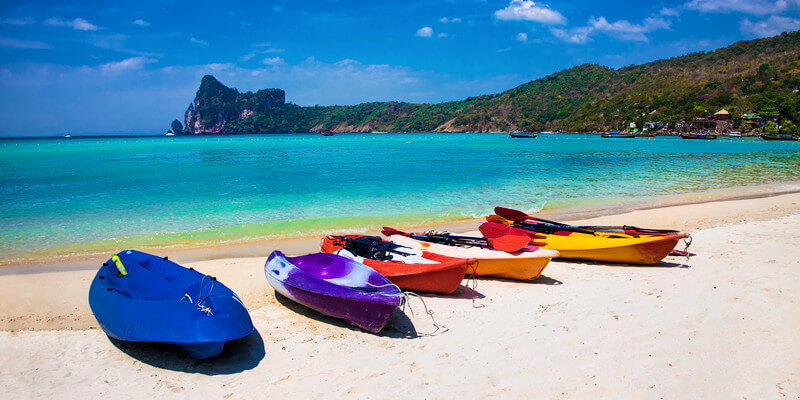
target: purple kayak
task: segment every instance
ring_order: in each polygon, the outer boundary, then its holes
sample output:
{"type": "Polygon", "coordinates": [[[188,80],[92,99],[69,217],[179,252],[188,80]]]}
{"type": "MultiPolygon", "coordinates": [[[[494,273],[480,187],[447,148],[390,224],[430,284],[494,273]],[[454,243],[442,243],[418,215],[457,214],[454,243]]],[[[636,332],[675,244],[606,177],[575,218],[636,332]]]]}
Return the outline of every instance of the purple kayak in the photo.
{"type": "Polygon", "coordinates": [[[329,316],[343,319],[353,325],[370,332],[377,333],[386,325],[395,309],[401,304],[402,291],[382,275],[361,263],[334,254],[318,253],[295,257],[286,257],[281,251],[273,251],[265,265],[265,274],[270,285],[278,292],[296,302],[329,316]]]}

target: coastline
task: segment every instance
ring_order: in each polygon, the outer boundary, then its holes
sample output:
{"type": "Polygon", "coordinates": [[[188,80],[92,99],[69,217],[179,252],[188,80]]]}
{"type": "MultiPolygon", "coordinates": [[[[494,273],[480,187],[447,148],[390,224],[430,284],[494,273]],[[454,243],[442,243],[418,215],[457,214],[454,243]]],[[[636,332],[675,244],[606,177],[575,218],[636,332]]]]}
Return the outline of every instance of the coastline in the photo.
{"type": "MultiPolygon", "coordinates": [[[[74,259],[58,262],[43,262],[19,264],[0,268],[0,284],[13,290],[0,294],[0,301],[9,305],[0,311],[0,331],[83,329],[93,329],[97,327],[85,300],[89,284],[99,266],[109,255],[74,259]],[[64,302],[64,296],[79,301],[64,302]],[[48,293],[60,293],[59,297],[52,297],[48,293]]],[[[678,229],[690,233],[737,224],[764,221],[799,214],[800,192],[784,194],[767,194],[763,196],[700,202],[639,209],[617,214],[607,214],[591,218],[569,220],[570,223],[607,225],[623,223],[635,225],[678,229]]],[[[168,249],[154,253],[218,277],[236,291],[250,310],[265,305],[263,273],[263,263],[270,252],[279,249],[290,256],[319,251],[320,236],[311,236],[248,242],[244,243],[168,249]]],[[[458,232],[475,231],[482,218],[437,227],[437,229],[458,232]]]]}
{"type": "MultiPolygon", "coordinates": [[[[298,254],[316,251],[324,232],[313,232],[286,236],[279,235],[256,238],[247,238],[164,245],[143,245],[131,246],[108,244],[101,248],[76,254],[59,252],[63,246],[40,249],[16,259],[0,259],[0,275],[29,273],[95,269],[98,261],[102,262],[112,253],[129,247],[157,254],[167,254],[188,261],[201,261],[225,258],[266,256],[264,249],[283,248],[289,254],[298,254]]],[[[623,215],[631,212],[714,202],[766,198],[789,194],[800,193],[800,181],[720,189],[669,196],[639,198],[613,205],[593,205],[587,204],[553,209],[545,207],[540,211],[528,211],[544,218],[573,222],[594,218],[623,215]]],[[[400,229],[412,231],[430,230],[460,232],[471,230],[484,221],[483,214],[476,218],[458,217],[448,220],[443,220],[432,217],[422,217],[423,223],[382,223],[380,218],[371,218],[377,221],[374,227],[346,227],[328,230],[330,234],[353,233],[379,235],[381,225],[391,225],[400,229]]],[[[687,230],[700,228],[693,226],[681,226],[676,228],[687,230]]],[[[654,220],[649,226],[664,225],[654,220]]],[[[484,215],[492,211],[485,210],[484,215]]],[[[292,224],[288,221],[281,224],[292,224]]]]}
{"type": "MultiPolygon", "coordinates": [[[[800,251],[794,244],[800,236],[800,192],[765,197],[708,202],[647,209],[587,219],[594,223],[617,222],[688,229],[694,237],[692,260],[673,256],[656,265],[643,267],[560,260],[551,261],[540,279],[529,282],[479,278],[473,307],[469,290],[463,287],[453,296],[423,295],[427,306],[450,331],[438,336],[418,337],[402,332],[432,332],[418,299],[411,302],[418,315],[398,314],[392,320],[399,330],[388,329],[377,335],[365,333],[276,296],[262,276],[267,247],[258,257],[232,257],[190,262],[195,253],[168,254],[174,260],[216,277],[236,292],[250,311],[257,333],[229,345],[221,357],[197,363],[170,347],[111,342],[98,327],[85,300],[95,268],[0,275],[0,300],[6,306],[0,309],[0,385],[10,397],[140,397],[157,398],[192,397],[201,393],[215,397],[261,397],[265,394],[310,397],[373,396],[377,393],[482,398],[534,392],[549,398],[683,397],[688,393],[701,398],[794,398],[800,394],[800,349],[794,340],[800,327],[800,251]]],[[[288,241],[275,243],[288,252],[288,241]]]]}

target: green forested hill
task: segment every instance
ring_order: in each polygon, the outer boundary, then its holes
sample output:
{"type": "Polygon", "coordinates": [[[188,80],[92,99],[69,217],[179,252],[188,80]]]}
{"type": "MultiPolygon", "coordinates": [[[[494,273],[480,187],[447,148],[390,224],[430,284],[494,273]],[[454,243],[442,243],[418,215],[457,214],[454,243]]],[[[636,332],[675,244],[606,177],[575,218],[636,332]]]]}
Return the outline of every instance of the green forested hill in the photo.
{"type": "Polygon", "coordinates": [[[480,96],[458,101],[435,104],[414,104],[399,102],[365,103],[353,106],[301,107],[284,101],[283,90],[270,89],[244,93],[226,87],[210,76],[204,77],[195,100],[185,115],[186,133],[250,133],[331,131],[391,131],[398,132],[457,131],[485,132],[494,131],[528,131],[545,130],[592,131],[620,128],[630,122],[658,121],[671,124],[680,119],[689,119],[725,108],[736,118],[746,112],[778,113],[782,118],[800,125],[800,31],[769,38],[737,42],[728,47],[708,52],[699,52],[615,70],[594,64],[584,64],[535,80],[498,94],[480,96]]]}

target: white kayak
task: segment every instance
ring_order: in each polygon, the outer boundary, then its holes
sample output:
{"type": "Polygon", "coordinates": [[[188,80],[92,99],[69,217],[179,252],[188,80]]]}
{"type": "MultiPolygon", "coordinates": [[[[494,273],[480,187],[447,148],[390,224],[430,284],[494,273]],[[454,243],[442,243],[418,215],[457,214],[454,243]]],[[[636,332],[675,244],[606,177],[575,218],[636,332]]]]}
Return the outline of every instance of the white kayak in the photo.
{"type": "Polygon", "coordinates": [[[464,247],[460,246],[453,246],[423,241],[400,235],[390,235],[388,240],[399,245],[422,250],[445,256],[460,258],[472,258],[477,259],[477,275],[522,280],[528,280],[538,278],[551,259],[559,256],[559,251],[539,248],[534,251],[522,251],[511,253],[475,246],[464,247]]]}

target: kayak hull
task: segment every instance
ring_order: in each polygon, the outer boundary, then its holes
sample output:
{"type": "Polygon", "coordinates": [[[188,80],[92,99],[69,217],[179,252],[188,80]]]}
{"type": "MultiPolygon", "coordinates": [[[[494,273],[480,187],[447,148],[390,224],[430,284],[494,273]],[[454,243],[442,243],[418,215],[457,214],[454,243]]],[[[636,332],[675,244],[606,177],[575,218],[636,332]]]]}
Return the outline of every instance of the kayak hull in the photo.
{"type": "MultiPolygon", "coordinates": [[[[612,247],[591,249],[559,250],[563,258],[573,259],[644,265],[650,265],[655,264],[663,260],[675,247],[681,238],[686,237],[681,235],[670,235],[660,237],[648,242],[612,247]]],[[[555,248],[559,247],[556,242],[551,246],[544,246],[550,248],[555,248]]],[[[543,240],[547,241],[548,237],[543,240]]]]}
{"type": "Polygon", "coordinates": [[[121,341],[162,343],[176,345],[192,358],[203,359],[218,356],[227,342],[245,337],[254,330],[249,314],[239,298],[223,284],[212,279],[200,273],[156,256],[132,250],[117,253],[127,272],[124,276],[119,274],[114,262],[110,260],[101,267],[91,284],[89,294],[90,307],[101,328],[110,337],[121,341]],[[198,305],[202,296],[207,298],[201,304],[205,309],[198,305]]]}
{"type": "MultiPolygon", "coordinates": [[[[400,288],[405,290],[418,291],[446,294],[450,294],[458,289],[470,265],[475,263],[475,260],[449,257],[429,252],[423,250],[421,257],[435,263],[414,263],[390,260],[391,261],[381,261],[370,259],[359,260],[385,277],[400,288]]],[[[326,253],[339,254],[345,247],[345,241],[337,238],[327,237],[322,241],[321,250],[326,253]]],[[[415,250],[405,247],[399,247],[399,251],[411,252],[415,250]]],[[[345,235],[349,238],[361,238],[365,235],[345,235]]]]}
{"type": "Polygon", "coordinates": [[[270,285],[279,293],[296,302],[326,315],[344,320],[350,324],[369,332],[376,333],[383,329],[400,303],[402,296],[400,289],[372,269],[358,262],[332,254],[320,253],[296,257],[287,257],[275,250],[269,257],[265,266],[265,274],[270,285]]]}
{"type": "MultiPolygon", "coordinates": [[[[468,248],[438,244],[418,240],[399,235],[391,235],[389,240],[400,245],[450,257],[473,258],[477,261],[474,271],[477,275],[518,280],[531,280],[539,277],[552,258],[558,257],[559,253],[552,250],[538,249],[534,251],[523,251],[511,253],[482,248],[472,247],[468,248]]],[[[472,269],[468,269],[467,273],[473,273],[472,269]]]]}
{"type": "Polygon", "coordinates": [[[564,234],[546,234],[508,226],[491,222],[482,224],[482,231],[494,230],[500,234],[527,234],[540,247],[557,250],[562,258],[618,263],[647,265],[657,263],[664,259],[675,247],[681,239],[685,238],[687,234],[647,235],[634,236],[619,234],[609,234],[593,235],[576,232],[561,232],[564,234]]]}

